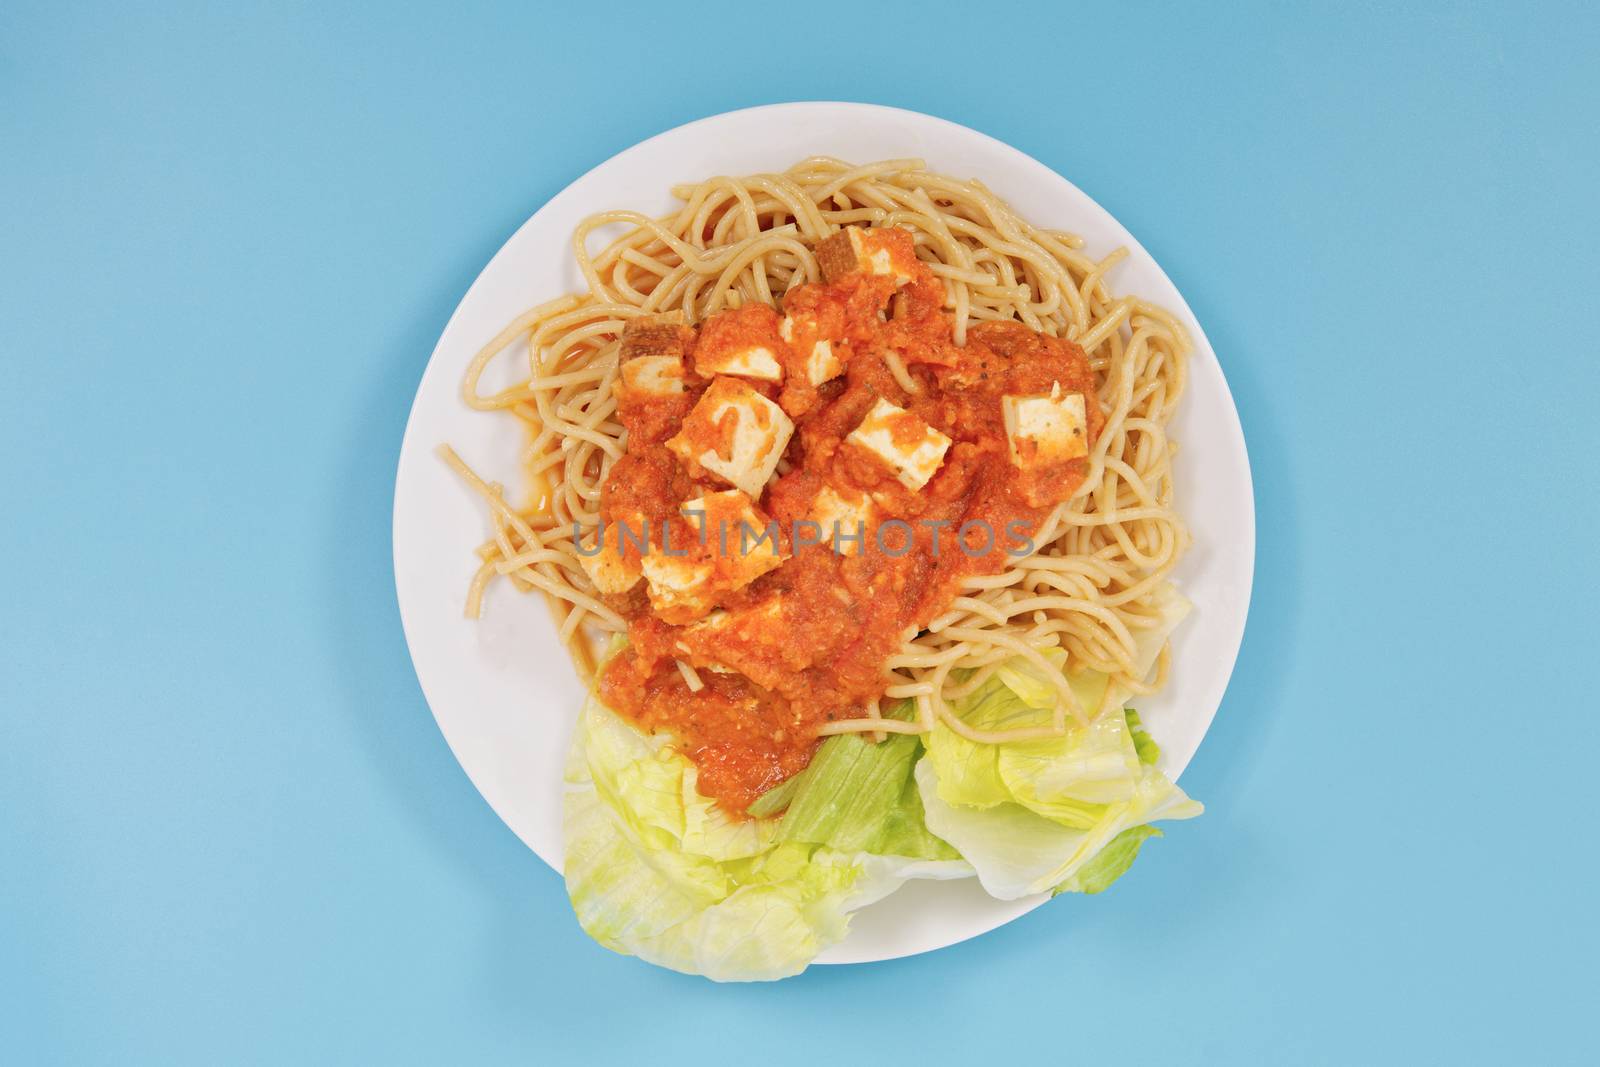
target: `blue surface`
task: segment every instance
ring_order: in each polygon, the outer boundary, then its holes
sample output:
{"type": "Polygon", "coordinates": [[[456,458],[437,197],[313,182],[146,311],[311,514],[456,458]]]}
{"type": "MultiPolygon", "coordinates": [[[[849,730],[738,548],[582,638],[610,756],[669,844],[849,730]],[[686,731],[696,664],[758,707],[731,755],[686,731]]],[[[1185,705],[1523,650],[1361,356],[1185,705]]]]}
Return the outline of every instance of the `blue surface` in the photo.
{"type": "Polygon", "coordinates": [[[82,8],[10,0],[0,12],[0,552],[0,1062],[88,1062],[760,1062],[1560,1062],[1593,1053],[1595,671],[1597,310],[1597,14],[1467,4],[1420,14],[1101,5],[1039,25],[969,4],[869,16],[830,8],[831,35],[789,31],[780,7],[685,27],[672,7],[632,17],[588,3],[541,15],[458,5],[433,13],[311,5],[82,8]],[[669,125],[739,106],[807,97],[864,99],[937,113],[1009,141],[1073,179],[1136,232],[1182,287],[1221,355],[1243,416],[1258,488],[1260,554],[1251,624],[1227,703],[1184,783],[1210,810],[1150,848],[1127,880],[1101,899],[1063,899],[992,935],[930,956],[865,967],[822,968],[773,987],[716,987],[597,950],[572,923],[560,882],[484,806],[437,734],[409,665],[392,592],[389,527],[393,468],[412,391],[450,310],[496,247],[544,200],[597,161],[669,125]]]}

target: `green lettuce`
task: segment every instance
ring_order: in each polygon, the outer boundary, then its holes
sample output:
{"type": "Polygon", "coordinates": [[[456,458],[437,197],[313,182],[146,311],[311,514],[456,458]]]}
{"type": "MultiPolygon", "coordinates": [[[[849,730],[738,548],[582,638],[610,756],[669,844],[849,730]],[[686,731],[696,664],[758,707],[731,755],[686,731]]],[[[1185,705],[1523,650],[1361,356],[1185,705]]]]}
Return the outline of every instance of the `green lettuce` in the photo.
{"type": "MultiPolygon", "coordinates": [[[[1061,892],[1100,893],[1126,873],[1160,820],[1194,817],[1202,810],[1156,768],[1160,751],[1135,712],[1122,706],[1130,693],[1101,674],[1084,673],[1067,678],[1078,706],[1097,713],[1086,725],[1073,720],[1064,735],[995,744],[972,740],[941,722],[924,736],[891,734],[879,743],[848,733],[822,742],[808,768],[756,800],[745,818],[732,816],[698,792],[696,767],[664,735],[646,736],[591,697],[580,718],[566,773],[564,871],[572,905],[584,930],[606,947],[667,967],[720,980],[768,980],[795,974],[848,932],[851,913],[888,895],[909,879],[977,876],[987,892],[1002,899],[1061,892]]],[[[1056,649],[1002,663],[991,677],[953,707],[963,724],[980,733],[1053,724],[1065,653],[1056,649]]],[[[1169,632],[1189,606],[1166,589],[1157,595],[1154,625],[1136,632],[1135,667],[1148,672],[1169,632]]]]}
{"type": "MultiPolygon", "coordinates": [[[[1127,871],[1144,842],[1158,833],[1148,825],[1156,820],[1191,818],[1204,810],[1154,767],[1159,751],[1134,714],[1109,711],[1084,724],[1073,722],[1063,736],[991,744],[971,740],[941,722],[925,738],[927,755],[914,769],[929,830],[971,862],[987,892],[1004,900],[1050,891],[1100,892],[1127,871]]],[[[1028,659],[1016,658],[1001,666],[992,677],[953,708],[963,723],[977,732],[1049,726],[1059,697],[1053,681],[1028,659]]],[[[1138,637],[1138,666],[1150,669],[1168,632],[1189,609],[1181,598],[1165,593],[1158,598],[1158,625],[1138,637]]],[[[1090,672],[1067,679],[1080,706],[1092,711],[1119,697],[1105,675],[1090,672]]],[[[1044,656],[1057,669],[1065,657],[1054,650],[1044,656]]]]}
{"type": "Polygon", "coordinates": [[[797,784],[779,829],[779,840],[808,842],[836,849],[931,860],[959,860],[959,853],[926,830],[921,799],[912,776],[912,768],[921,751],[921,743],[915,735],[891,734],[877,743],[860,735],[846,734],[826,739],[807,768],[792,780],[797,784]]]}
{"type": "MultiPolygon", "coordinates": [[[[884,897],[912,877],[962,877],[973,872],[946,847],[939,853],[925,828],[909,829],[908,791],[921,802],[899,750],[840,756],[839,771],[817,774],[819,797],[837,795],[833,775],[867,772],[882,802],[876,823],[851,805],[812,803],[816,814],[792,836],[784,834],[785,819],[734,819],[696,790],[696,768],[663,737],[646,737],[591,697],[581,716],[567,768],[564,801],[565,875],[571,903],[583,929],[604,946],[667,967],[720,980],[770,980],[798,973],[822,950],[845,936],[851,912],[884,897]],[[868,844],[879,850],[902,846],[919,849],[909,856],[866,850],[868,844]],[[853,844],[845,848],[803,839],[810,835],[853,844]]],[[[804,783],[796,790],[789,815],[807,796],[804,783]]]]}
{"type": "Polygon", "coordinates": [[[755,818],[769,818],[780,814],[787,809],[801,781],[801,775],[794,775],[768,790],[749,805],[746,813],[755,818]]]}
{"type": "Polygon", "coordinates": [[[1139,760],[1148,765],[1156,765],[1160,756],[1160,747],[1143,727],[1140,717],[1134,709],[1128,708],[1124,712],[1139,760]]]}
{"type": "MultiPolygon", "coordinates": [[[[1127,799],[1099,805],[1039,798],[1037,789],[984,809],[943,800],[937,762],[927,758],[917,765],[915,775],[924,803],[929,830],[954,846],[973,867],[986,891],[1001,899],[1013,899],[1053,890],[1101,891],[1126,870],[1138,848],[1111,856],[1100,869],[1089,866],[1125,831],[1159,820],[1193,818],[1204,810],[1153,768],[1140,764],[1127,799]]],[[[1059,743],[1069,759],[1075,736],[1070,734],[1059,743]]]]}
{"type": "Polygon", "coordinates": [[[1130,868],[1144,842],[1149,838],[1163,836],[1161,830],[1147,824],[1129,828],[1118,835],[1094,857],[1052,890],[1052,896],[1071,891],[1093,895],[1106,889],[1130,868]]]}

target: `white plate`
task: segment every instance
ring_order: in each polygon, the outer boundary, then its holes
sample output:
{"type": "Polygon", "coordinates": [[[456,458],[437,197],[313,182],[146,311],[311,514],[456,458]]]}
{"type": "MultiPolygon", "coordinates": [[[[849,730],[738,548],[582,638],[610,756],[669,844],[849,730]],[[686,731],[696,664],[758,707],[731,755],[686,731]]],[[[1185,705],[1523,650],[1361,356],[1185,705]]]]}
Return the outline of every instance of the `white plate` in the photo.
{"type": "MultiPolygon", "coordinates": [[[[520,489],[516,462],[522,431],[510,416],[473,412],[458,398],[460,375],[474,353],[516,315],[535,304],[583,287],[569,249],[579,219],[603,209],[630,208],[658,216],[673,206],[669,186],[710,176],[781,170],[809,155],[826,154],[856,162],[919,156],[935,171],[980,179],[1034,223],[1081,234],[1096,257],[1124,245],[1132,254],[1109,277],[1115,291],[1139,294],[1171,309],[1184,321],[1196,341],[1189,388],[1174,426],[1178,499],[1196,542],[1174,578],[1197,608],[1174,637],[1171,682],[1161,695],[1137,705],[1163,750],[1164,769],[1175,778],[1189,762],[1214,716],[1236,658],[1249,602],[1254,553],[1254,518],[1250,473],[1239,419],[1215,355],[1183,298],[1152,258],[1114,218],[1076,187],[1032,158],[992,138],[940,119],[886,107],[842,103],[799,103],[747,109],[700,120],[651,138],[596,167],[553,198],[515,233],[477,278],[447,325],[419,385],[403,442],[395,491],[394,550],[399,607],[417,675],[443,735],[473,783],[508,826],[549,865],[561,869],[560,788],[562,761],[583,695],[542,598],[495,585],[480,623],[463,619],[464,597],[487,526],[483,505],[432,452],[449,441],[480,473],[520,489]]],[[[1031,910],[1044,898],[996,902],[971,881],[915,883],[856,916],[848,938],[821,956],[821,962],[861,962],[925,952],[980,934],[1031,910]]],[[[507,385],[519,352],[503,356],[507,385]]]]}

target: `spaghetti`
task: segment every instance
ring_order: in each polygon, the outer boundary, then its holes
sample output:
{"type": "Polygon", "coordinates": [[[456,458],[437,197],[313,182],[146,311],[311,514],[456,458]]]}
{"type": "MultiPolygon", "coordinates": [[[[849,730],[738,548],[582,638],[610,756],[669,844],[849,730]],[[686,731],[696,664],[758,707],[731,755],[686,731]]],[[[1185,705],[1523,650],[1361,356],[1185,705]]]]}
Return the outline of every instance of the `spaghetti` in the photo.
{"type": "MultiPolygon", "coordinates": [[[[626,446],[615,393],[622,331],[632,319],[679,311],[690,324],[752,302],[777,307],[785,294],[822,278],[815,248],[843,225],[895,227],[912,232],[916,256],[940,282],[958,346],[975,323],[1015,321],[1038,333],[1075,342],[1087,355],[1104,421],[1087,457],[1087,475],[1076,496],[1054,507],[1031,538],[1039,550],[996,573],[970,577],[944,613],[912,633],[885,663],[883,698],[915,701],[915,719],[886,718],[877,699],[818,732],[922,732],[939,722],[974,741],[992,742],[1063,733],[1072,717],[1091,719],[1101,708],[1081,706],[1051,649],[1064,652],[1067,672],[1098,671],[1111,677],[1100,706],[1161,688],[1167,675],[1172,573],[1190,540],[1173,504],[1172,457],[1176,449],[1166,430],[1184,387],[1189,342],[1181,324],[1163,308],[1110,291],[1105,276],[1126,254],[1125,248],[1094,260],[1072,234],[1030,226],[981,184],[930,173],[918,160],[892,160],[861,166],[813,156],[781,174],[721,177],[673,188],[681,207],[661,219],[621,209],[594,215],[579,225],[571,248],[588,290],[540,305],[513,321],[472,359],[461,388],[464,401],[478,410],[510,412],[529,430],[523,463],[532,490],[526,506],[512,505],[501,486],[484,482],[446,445],[441,454],[489,504],[493,534],[477,550],[480,564],[467,595],[467,615],[480,616],[485,588],[498,576],[547,596],[557,609],[560,638],[585,676],[593,676],[595,640],[627,630],[627,621],[603,599],[579,561],[578,540],[599,526],[602,485],[626,446]],[[963,722],[947,705],[1020,656],[1062,694],[1049,723],[1017,730],[984,732],[963,722]],[[485,396],[480,383],[490,363],[524,339],[530,376],[519,385],[485,396]]],[[[910,394],[917,384],[891,352],[886,367],[910,394]]],[[[697,693],[703,681],[692,665],[678,662],[684,682],[697,693]]]]}

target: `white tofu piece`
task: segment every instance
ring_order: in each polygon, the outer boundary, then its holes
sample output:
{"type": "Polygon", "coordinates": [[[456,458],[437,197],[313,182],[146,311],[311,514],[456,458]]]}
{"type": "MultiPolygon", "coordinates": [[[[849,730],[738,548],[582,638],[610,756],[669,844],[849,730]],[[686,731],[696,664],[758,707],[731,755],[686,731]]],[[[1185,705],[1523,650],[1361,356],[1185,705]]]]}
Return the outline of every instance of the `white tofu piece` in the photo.
{"type": "Polygon", "coordinates": [[[913,264],[906,261],[906,254],[896,247],[894,242],[899,241],[910,248],[909,234],[902,230],[895,234],[891,228],[870,228],[847,226],[819,243],[816,256],[826,278],[830,283],[855,272],[893,277],[897,288],[908,283],[913,279],[913,264]]]}
{"type": "Polygon", "coordinates": [[[712,612],[703,619],[688,627],[695,635],[715,635],[728,633],[737,627],[753,624],[760,625],[775,625],[782,621],[782,601],[776,596],[739,611],[716,610],[712,612]]]}
{"type": "MultiPolygon", "coordinates": [[[[832,340],[825,338],[811,339],[810,346],[804,357],[805,376],[810,385],[817,386],[843,373],[844,367],[842,362],[833,351],[832,340]]],[[[814,323],[809,320],[809,316],[801,318],[786,315],[781,322],[779,330],[782,339],[793,346],[799,337],[802,344],[818,332],[814,323]]]]}
{"type": "Polygon", "coordinates": [[[714,573],[713,562],[689,546],[672,545],[674,553],[689,549],[691,554],[684,556],[667,554],[660,545],[652,543],[651,551],[642,558],[642,573],[647,583],[647,591],[652,607],[668,621],[686,621],[701,616],[713,606],[714,594],[711,581],[714,573]]]}
{"type": "Polygon", "coordinates": [[[667,441],[667,447],[687,463],[701,467],[746,493],[752,500],[759,499],[793,433],[793,423],[778,405],[735,378],[718,377],[687,416],[679,433],[667,441]],[[732,418],[731,432],[724,429],[724,418],[732,418]]]}
{"type": "Polygon", "coordinates": [[[645,517],[635,512],[626,512],[620,515],[613,515],[598,529],[581,543],[583,551],[577,555],[580,565],[601,594],[618,595],[631,590],[642,578],[641,558],[650,535],[645,517]]]}
{"type": "Polygon", "coordinates": [[[684,314],[680,311],[643,316],[630,320],[623,329],[619,357],[621,362],[626,363],[637,358],[653,356],[667,356],[681,359],[687,354],[694,339],[694,332],[684,325],[684,314]]]}
{"type": "Polygon", "coordinates": [[[840,490],[825,485],[814,497],[808,511],[808,519],[820,526],[822,542],[841,554],[850,555],[858,553],[871,533],[870,525],[874,509],[873,502],[867,494],[848,489],[840,490]]]}
{"type": "Polygon", "coordinates": [[[831,342],[827,340],[820,340],[814,343],[804,365],[807,381],[813,386],[817,386],[838,376],[844,372],[844,365],[834,353],[831,342]]]}
{"type": "Polygon", "coordinates": [[[737,489],[708,493],[685,501],[679,505],[680,512],[687,516],[704,516],[711,522],[719,518],[742,519],[755,523],[760,519],[749,495],[737,489]]]}
{"type": "Polygon", "coordinates": [[[743,673],[758,685],[777,686],[783,680],[786,670],[800,665],[790,664],[788,669],[782,661],[786,653],[793,653],[782,597],[775,595],[740,609],[714,611],[704,619],[685,628],[677,645],[697,665],[713,671],[743,673]]]}
{"type": "MultiPolygon", "coordinates": [[[[690,624],[687,628],[692,634],[713,633],[728,626],[729,612],[720,609],[711,612],[704,618],[694,623],[690,624]]],[[[674,643],[678,650],[687,654],[692,653],[693,649],[681,639],[674,643]]]]}
{"type": "Polygon", "coordinates": [[[680,358],[672,356],[643,356],[622,363],[620,367],[621,396],[628,398],[661,397],[682,394],[684,390],[684,367],[680,358]]]}
{"type": "Polygon", "coordinates": [[[848,231],[859,261],[864,262],[874,275],[894,275],[897,285],[903,285],[912,280],[910,274],[897,271],[891,251],[883,246],[882,242],[858,227],[851,227],[848,231]]]}
{"type": "Polygon", "coordinates": [[[938,470],[952,440],[916,416],[880,397],[860,424],[846,438],[882,460],[895,474],[902,485],[911,490],[921,490],[938,470]]]}
{"type": "Polygon", "coordinates": [[[665,552],[665,544],[653,543],[641,566],[651,603],[667,622],[682,623],[693,621],[713,608],[720,594],[736,591],[780,565],[786,557],[776,537],[764,537],[770,521],[755,509],[749,496],[740,490],[728,490],[685,501],[680,507],[691,529],[671,534],[673,555],[665,552]]]}
{"type": "MultiPolygon", "coordinates": [[[[609,523],[605,528],[605,537],[599,544],[599,550],[591,555],[579,554],[578,559],[581,567],[602,594],[617,595],[629,591],[643,577],[639,554],[619,551],[620,530],[609,523]]],[[[595,550],[596,540],[592,538],[583,548],[586,552],[595,550]]]]}
{"type": "Polygon", "coordinates": [[[747,494],[736,489],[710,494],[684,502],[679,508],[697,529],[697,548],[714,561],[715,569],[714,581],[718,591],[735,591],[778,566],[786,558],[770,519],[758,512],[747,494]]]}
{"type": "Polygon", "coordinates": [[[783,377],[783,369],[775,353],[767,346],[751,346],[719,353],[706,354],[696,352],[696,369],[701,376],[709,378],[719,374],[724,374],[778,383],[783,377]]]}
{"type": "Polygon", "coordinates": [[[1085,397],[1080,393],[1063,393],[1058,381],[1053,386],[1050,394],[1029,396],[1003,396],[1002,401],[1004,424],[1009,441],[1011,461],[1021,469],[1029,470],[1088,455],[1086,407],[1085,397]]]}

